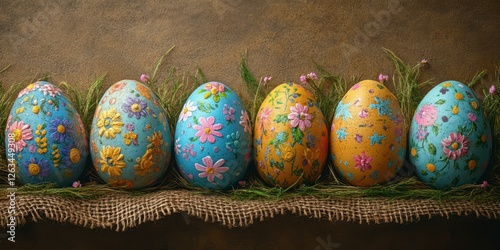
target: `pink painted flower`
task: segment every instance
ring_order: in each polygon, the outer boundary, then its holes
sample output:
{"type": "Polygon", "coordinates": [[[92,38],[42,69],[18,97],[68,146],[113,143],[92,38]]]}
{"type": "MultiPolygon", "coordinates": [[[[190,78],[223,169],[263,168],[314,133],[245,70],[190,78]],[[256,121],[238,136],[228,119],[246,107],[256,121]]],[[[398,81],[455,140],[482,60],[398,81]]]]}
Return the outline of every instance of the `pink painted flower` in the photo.
{"type": "Polygon", "coordinates": [[[359,85],[361,84],[357,83],[350,88],[353,90],[355,90],[359,88],[361,86],[359,85]]]}
{"type": "Polygon", "coordinates": [[[208,139],[208,142],[213,143],[215,142],[215,137],[213,136],[222,137],[222,136],[221,132],[216,131],[222,129],[222,124],[214,124],[215,120],[216,119],[212,116],[211,116],[207,118],[203,117],[199,118],[199,122],[201,123],[201,127],[200,125],[194,125],[193,128],[199,131],[194,135],[200,138],[200,142],[205,143],[208,139]]]}
{"type": "Polygon", "coordinates": [[[207,156],[202,159],[202,160],[205,165],[206,166],[200,165],[202,164],[195,163],[195,166],[196,170],[202,172],[198,174],[198,177],[203,178],[208,178],[206,179],[210,182],[214,182],[214,177],[216,177],[221,180],[223,179],[223,175],[221,173],[227,172],[230,169],[227,167],[222,167],[225,162],[225,160],[223,159],[219,159],[214,165],[211,156],[207,156]]]}
{"type": "Polygon", "coordinates": [[[141,74],[140,79],[141,82],[144,83],[148,81],[149,80],[149,76],[146,74],[141,74]]]}
{"type": "Polygon", "coordinates": [[[307,82],[307,77],[305,75],[301,75],[303,76],[300,76],[300,80],[302,84],[306,84],[307,82]]]}
{"type": "Polygon", "coordinates": [[[378,77],[379,82],[382,83],[383,83],[389,80],[389,76],[387,75],[380,74],[378,77]]]}
{"type": "Polygon", "coordinates": [[[356,162],[355,168],[358,169],[360,169],[361,173],[372,168],[371,167],[370,162],[373,160],[372,157],[366,155],[364,151],[363,151],[361,155],[355,156],[354,155],[354,159],[356,162]]]}
{"type": "Polygon", "coordinates": [[[235,109],[226,104],[224,104],[223,111],[224,116],[226,121],[231,122],[235,120],[234,116],[235,112],[235,109]]]}
{"type": "Polygon", "coordinates": [[[175,140],[174,149],[175,153],[178,155],[181,151],[180,138],[178,138],[175,140]]]}
{"type": "Polygon", "coordinates": [[[37,147],[33,144],[31,144],[28,148],[30,153],[35,153],[37,149],[37,147]]]}
{"type": "Polygon", "coordinates": [[[472,113],[468,113],[468,117],[471,122],[475,122],[477,119],[477,117],[472,113]]]}
{"type": "Polygon", "coordinates": [[[110,87],[109,92],[109,94],[113,94],[113,93],[121,90],[125,87],[127,83],[125,81],[121,81],[117,83],[116,83],[110,87]]]}
{"type": "Polygon", "coordinates": [[[51,97],[55,97],[57,95],[61,95],[61,90],[58,88],[50,84],[46,84],[39,87],[39,91],[43,93],[44,97],[46,95],[50,95],[51,97]]]}
{"type": "Polygon", "coordinates": [[[425,126],[429,126],[433,125],[438,116],[436,107],[431,104],[427,104],[427,105],[422,106],[418,112],[416,114],[416,121],[418,125],[425,126]]]}
{"type": "Polygon", "coordinates": [[[360,111],[358,115],[360,118],[364,118],[368,117],[368,113],[366,109],[364,109],[360,111]]]}
{"type": "Polygon", "coordinates": [[[185,121],[194,113],[191,113],[197,109],[197,108],[191,100],[187,100],[187,101],[184,106],[180,114],[180,116],[179,120],[181,121],[185,121]]]}
{"type": "Polygon", "coordinates": [[[242,109],[241,114],[239,124],[244,127],[244,131],[250,133],[252,132],[252,129],[250,120],[247,112],[243,110],[242,109]]]}
{"type": "Polygon", "coordinates": [[[191,144],[187,143],[185,147],[182,149],[183,153],[182,157],[187,160],[189,161],[189,156],[194,157],[196,156],[196,152],[194,150],[194,144],[191,144]]]}
{"type": "Polygon", "coordinates": [[[442,150],[443,154],[447,156],[450,160],[455,160],[463,156],[467,153],[469,144],[469,139],[465,137],[465,136],[455,132],[451,133],[450,133],[449,137],[445,138],[441,141],[442,150]]]}
{"type": "Polygon", "coordinates": [[[308,107],[307,105],[303,106],[299,103],[296,103],[296,105],[290,108],[291,112],[292,113],[288,114],[288,118],[292,127],[296,127],[298,126],[301,131],[305,131],[306,126],[307,127],[311,127],[311,123],[312,115],[308,113],[308,107]]]}
{"type": "Polygon", "coordinates": [[[81,188],[82,187],[82,183],[81,185],[80,181],[75,181],[74,183],[73,181],[72,187],[75,188],[81,188]]]}
{"type": "Polygon", "coordinates": [[[37,82],[29,84],[26,88],[25,88],[19,92],[18,97],[18,98],[34,90],[39,88],[39,86],[40,86],[38,82],[37,82]]]}
{"type": "Polygon", "coordinates": [[[225,90],[225,89],[224,85],[216,82],[209,82],[211,83],[207,83],[204,88],[209,91],[214,95],[218,93],[219,92],[224,92],[225,90]]]}
{"type": "Polygon", "coordinates": [[[483,181],[482,185],[481,183],[481,188],[485,188],[489,186],[489,184],[486,180],[484,181],[483,181]]]}
{"type": "Polygon", "coordinates": [[[33,136],[32,131],[29,124],[25,124],[21,121],[15,121],[9,128],[9,132],[13,135],[14,143],[14,152],[19,152],[23,150],[27,145],[27,140],[32,140],[33,136]]]}
{"type": "Polygon", "coordinates": [[[268,107],[266,106],[265,108],[261,110],[259,114],[260,124],[260,128],[261,130],[265,127],[263,126],[269,122],[269,116],[272,110],[268,107]]]}
{"type": "Polygon", "coordinates": [[[492,85],[489,90],[490,95],[491,94],[495,93],[496,89],[495,85],[492,85]]]}

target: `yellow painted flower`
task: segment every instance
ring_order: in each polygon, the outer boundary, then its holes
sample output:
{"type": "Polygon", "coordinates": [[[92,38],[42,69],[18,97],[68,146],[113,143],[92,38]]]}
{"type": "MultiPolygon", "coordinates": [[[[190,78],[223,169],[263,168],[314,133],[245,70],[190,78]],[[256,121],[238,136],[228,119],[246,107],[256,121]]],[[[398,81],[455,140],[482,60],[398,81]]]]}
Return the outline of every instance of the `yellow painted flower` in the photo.
{"type": "Polygon", "coordinates": [[[287,144],[284,143],[279,145],[279,149],[281,154],[281,156],[283,160],[288,162],[292,160],[294,158],[294,154],[291,147],[287,144]]]}
{"type": "Polygon", "coordinates": [[[51,154],[52,156],[52,162],[54,167],[59,167],[60,163],[60,154],[59,150],[56,145],[52,145],[52,150],[53,150],[51,154]]]}
{"type": "Polygon", "coordinates": [[[428,171],[432,173],[435,172],[436,168],[434,164],[430,163],[429,163],[425,165],[427,166],[426,167],[428,171]]]}
{"type": "Polygon", "coordinates": [[[100,158],[101,170],[102,172],[106,172],[111,176],[120,176],[122,173],[122,169],[126,166],[123,160],[124,156],[121,152],[121,148],[118,147],[104,146],[100,152],[100,158]]]}
{"type": "Polygon", "coordinates": [[[460,100],[464,99],[463,98],[463,95],[460,93],[456,93],[455,95],[455,99],[460,100]]]}
{"type": "Polygon", "coordinates": [[[161,151],[161,147],[163,143],[163,134],[159,131],[156,132],[155,131],[151,137],[148,136],[147,139],[150,143],[148,146],[148,148],[154,148],[156,152],[157,151],[161,151]]]}
{"type": "Polygon", "coordinates": [[[415,157],[417,154],[417,152],[415,148],[411,148],[411,152],[410,152],[413,157],[415,157]]]}
{"type": "Polygon", "coordinates": [[[132,142],[133,141],[137,139],[137,134],[133,133],[135,132],[130,131],[129,132],[124,134],[123,137],[124,135],[124,142],[128,147],[132,142]]]}
{"type": "Polygon", "coordinates": [[[80,151],[76,148],[72,148],[70,151],[70,161],[75,164],[76,163],[80,161],[81,156],[80,151]]]}
{"type": "Polygon", "coordinates": [[[481,140],[483,143],[486,142],[486,138],[487,139],[485,134],[484,133],[481,137],[481,140]]]}
{"type": "Polygon", "coordinates": [[[32,107],[32,111],[34,114],[38,114],[40,110],[40,106],[36,105],[32,107]]]}
{"type": "Polygon", "coordinates": [[[40,168],[37,164],[33,163],[32,163],[28,165],[28,172],[33,176],[37,176],[40,172],[40,168]]]}
{"type": "Polygon", "coordinates": [[[111,136],[111,138],[115,138],[117,134],[121,133],[121,128],[124,124],[121,119],[121,113],[117,112],[115,108],[110,109],[102,112],[96,125],[99,129],[98,133],[101,138],[104,134],[104,136],[109,139],[111,136]]]}
{"type": "Polygon", "coordinates": [[[445,87],[450,87],[452,84],[449,82],[444,83],[442,86],[445,87]]]}
{"type": "Polygon", "coordinates": [[[136,84],[136,88],[139,93],[143,96],[148,99],[151,99],[151,95],[149,89],[141,84],[136,84]]]}
{"type": "Polygon", "coordinates": [[[144,155],[143,154],[142,158],[136,158],[137,164],[134,165],[134,169],[138,175],[143,176],[146,174],[151,171],[151,166],[155,165],[154,164],[153,159],[153,151],[152,149],[148,149],[144,155]]]}
{"type": "Polygon", "coordinates": [[[468,167],[471,171],[475,169],[476,165],[477,164],[475,160],[471,159],[473,160],[470,160],[468,163],[468,167]]]}
{"type": "Polygon", "coordinates": [[[473,102],[470,103],[473,109],[476,110],[478,109],[478,107],[477,103],[473,101],[473,102]]]}
{"type": "Polygon", "coordinates": [[[316,149],[314,152],[312,149],[308,148],[307,147],[305,151],[304,149],[304,156],[308,164],[309,165],[311,166],[314,161],[318,159],[319,159],[319,149],[316,149]]]}
{"type": "Polygon", "coordinates": [[[24,112],[24,107],[20,107],[16,109],[16,114],[19,114],[24,112]]]}
{"type": "Polygon", "coordinates": [[[459,113],[459,108],[457,106],[453,106],[452,111],[453,114],[455,115],[459,113]]]}

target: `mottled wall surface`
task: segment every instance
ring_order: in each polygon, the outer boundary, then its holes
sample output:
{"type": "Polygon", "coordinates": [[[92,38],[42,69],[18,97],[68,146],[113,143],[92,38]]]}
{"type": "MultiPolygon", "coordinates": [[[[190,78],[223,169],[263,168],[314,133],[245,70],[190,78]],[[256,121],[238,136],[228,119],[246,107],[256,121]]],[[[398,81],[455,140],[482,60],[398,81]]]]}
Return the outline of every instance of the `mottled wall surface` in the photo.
{"type": "MultiPolygon", "coordinates": [[[[422,79],[433,78],[436,83],[448,79],[467,81],[478,71],[485,69],[492,73],[495,65],[500,63],[500,2],[496,0],[436,1],[382,0],[364,1],[292,0],[288,1],[198,0],[172,1],[68,1],[0,1],[0,69],[12,64],[9,70],[0,75],[0,80],[5,85],[23,81],[27,84],[34,76],[49,73],[53,82],[68,81],[84,88],[98,76],[106,73],[108,85],[122,79],[138,79],[141,73],[150,71],[159,56],[172,46],[176,46],[166,61],[168,65],[177,67],[183,72],[193,73],[197,65],[201,67],[209,79],[221,81],[237,89],[242,82],[237,68],[242,53],[248,49],[249,64],[256,76],[271,75],[275,84],[286,81],[298,81],[300,75],[314,70],[312,59],[341,75],[375,79],[379,73],[391,74],[394,70],[381,48],[391,49],[405,61],[414,64],[425,58],[431,63],[423,72],[422,79]]],[[[97,244],[102,247],[137,247],[149,245],[159,249],[181,248],[186,249],[242,248],[267,249],[309,248],[328,249],[319,242],[331,235],[332,241],[347,249],[360,248],[365,242],[375,249],[402,248],[409,244],[410,248],[431,247],[472,247],[475,239],[484,247],[496,239],[491,232],[499,232],[499,222],[454,218],[450,221],[438,219],[407,225],[360,226],[355,224],[322,222],[313,219],[281,217],[243,229],[226,229],[216,224],[206,223],[193,219],[190,225],[178,215],[155,224],[151,223],[119,235],[105,230],[86,230],[65,225],[31,223],[18,231],[19,247],[55,248],[56,238],[64,239],[63,249],[86,249],[97,244]]]]}

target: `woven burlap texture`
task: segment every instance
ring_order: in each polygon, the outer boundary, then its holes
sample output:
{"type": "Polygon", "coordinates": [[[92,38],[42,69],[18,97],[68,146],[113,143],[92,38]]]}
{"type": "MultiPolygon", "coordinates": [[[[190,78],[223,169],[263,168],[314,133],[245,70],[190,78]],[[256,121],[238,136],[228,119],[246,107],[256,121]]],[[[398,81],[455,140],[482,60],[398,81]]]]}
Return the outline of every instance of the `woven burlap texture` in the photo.
{"type": "MultiPolygon", "coordinates": [[[[228,197],[217,195],[205,195],[182,190],[168,190],[134,196],[126,194],[115,194],[93,199],[72,199],[55,196],[25,195],[17,195],[16,200],[16,213],[18,224],[24,224],[28,221],[52,220],[64,223],[69,223],[87,228],[104,228],[119,231],[124,231],[150,221],[156,221],[174,213],[184,213],[202,219],[207,222],[216,222],[228,227],[244,227],[263,220],[287,213],[332,221],[343,221],[363,223],[405,223],[418,221],[423,218],[430,218],[436,216],[446,217],[474,215],[479,218],[499,219],[500,209],[500,202],[447,201],[441,202],[433,200],[415,199],[408,200],[380,198],[319,198],[310,196],[296,197],[273,201],[265,200],[234,200],[228,197]]],[[[1,223],[5,226],[8,222],[9,218],[8,210],[9,200],[2,198],[0,202],[1,223]]]]}

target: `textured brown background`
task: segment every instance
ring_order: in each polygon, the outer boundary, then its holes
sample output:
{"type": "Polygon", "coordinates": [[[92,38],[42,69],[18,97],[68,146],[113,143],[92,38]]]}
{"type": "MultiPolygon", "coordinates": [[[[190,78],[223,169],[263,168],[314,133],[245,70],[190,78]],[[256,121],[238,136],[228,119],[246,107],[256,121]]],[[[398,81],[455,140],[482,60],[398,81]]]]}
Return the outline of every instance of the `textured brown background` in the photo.
{"type": "MultiPolygon", "coordinates": [[[[10,64],[12,68],[0,76],[4,85],[22,81],[26,83],[37,74],[49,73],[54,83],[65,81],[77,84],[83,88],[98,76],[108,72],[106,82],[110,84],[122,79],[137,79],[141,73],[150,71],[159,56],[172,46],[177,45],[166,61],[184,72],[193,73],[197,65],[201,67],[209,79],[221,81],[235,88],[242,82],[239,76],[238,65],[241,53],[248,49],[249,63],[256,76],[271,75],[275,84],[286,81],[297,81],[300,75],[314,70],[312,59],[325,66],[335,73],[375,79],[379,73],[391,74],[393,70],[381,47],[390,48],[404,60],[413,64],[424,58],[429,60],[431,66],[423,71],[423,78],[434,78],[435,82],[451,79],[467,81],[478,71],[485,69],[492,73],[494,65],[500,63],[500,2],[496,0],[472,1],[433,1],[385,0],[359,1],[295,0],[285,1],[201,0],[167,1],[106,1],[102,0],[82,1],[2,1],[0,3],[0,69],[10,64]]],[[[18,247],[41,248],[54,247],[57,238],[64,239],[65,249],[83,249],[95,243],[102,247],[137,247],[151,244],[155,248],[229,248],[233,242],[236,248],[312,248],[319,246],[317,238],[332,235],[332,239],[348,249],[359,248],[362,241],[374,248],[402,248],[406,245],[438,247],[443,246],[464,248],[477,242],[484,245],[499,239],[490,233],[500,231],[498,222],[470,219],[434,220],[407,225],[360,226],[350,223],[334,223],[291,217],[283,217],[261,223],[246,229],[226,229],[215,224],[203,223],[194,219],[188,226],[180,215],[155,224],[149,224],[122,234],[101,230],[90,230],[50,223],[30,224],[19,229],[18,247]]]]}

